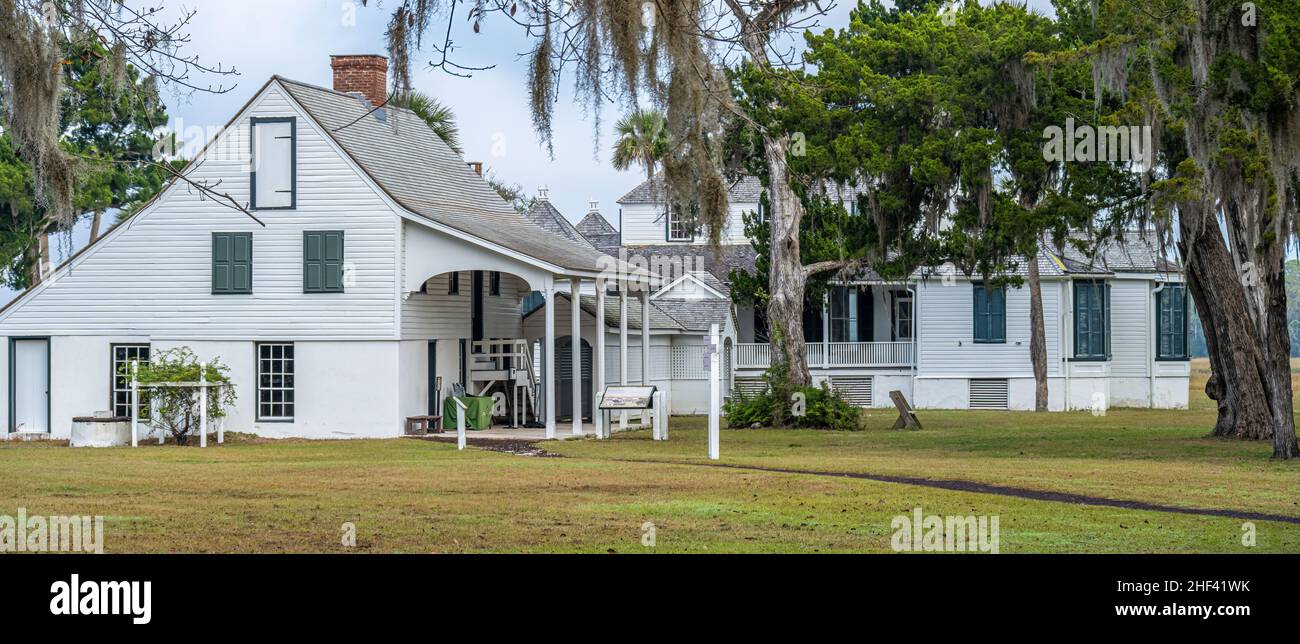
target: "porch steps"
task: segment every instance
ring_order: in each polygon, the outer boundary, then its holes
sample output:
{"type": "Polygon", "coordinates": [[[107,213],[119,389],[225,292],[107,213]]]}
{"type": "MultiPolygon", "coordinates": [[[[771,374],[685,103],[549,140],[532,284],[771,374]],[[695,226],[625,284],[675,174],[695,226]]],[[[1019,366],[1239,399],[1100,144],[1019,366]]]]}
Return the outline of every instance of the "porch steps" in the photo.
{"type": "Polygon", "coordinates": [[[473,342],[467,389],[477,395],[485,395],[499,385],[507,395],[512,425],[516,426],[527,423],[530,412],[533,420],[538,420],[537,397],[537,380],[528,341],[522,339],[499,339],[473,342]]]}

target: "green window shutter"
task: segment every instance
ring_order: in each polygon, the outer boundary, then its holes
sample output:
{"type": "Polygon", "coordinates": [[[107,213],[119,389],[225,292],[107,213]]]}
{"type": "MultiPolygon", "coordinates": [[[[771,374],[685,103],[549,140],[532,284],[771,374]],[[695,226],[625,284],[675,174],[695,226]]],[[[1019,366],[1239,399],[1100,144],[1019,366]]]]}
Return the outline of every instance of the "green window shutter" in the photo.
{"type": "Polygon", "coordinates": [[[1157,295],[1158,312],[1157,333],[1158,358],[1167,359],[1183,359],[1187,357],[1187,303],[1185,287],[1180,285],[1167,285],[1157,295]]]}
{"type": "Polygon", "coordinates": [[[1005,288],[1001,287],[986,291],[988,303],[989,325],[989,342],[1005,342],[1005,288]]]}
{"type": "Polygon", "coordinates": [[[344,231],[304,231],[303,268],[304,292],[313,293],[344,292],[343,278],[344,231]]]}
{"type": "Polygon", "coordinates": [[[212,233],[212,282],[211,293],[216,294],[248,294],[252,292],[251,276],[252,266],[251,233],[212,233]]]}
{"type": "Polygon", "coordinates": [[[977,284],[973,286],[974,300],[974,313],[975,327],[974,338],[975,342],[992,343],[1000,343],[1005,342],[1005,287],[991,288],[983,284],[977,284]]]}
{"type": "Polygon", "coordinates": [[[1076,281],[1074,285],[1075,293],[1075,358],[1108,358],[1110,353],[1110,285],[1100,281],[1076,281]]]}

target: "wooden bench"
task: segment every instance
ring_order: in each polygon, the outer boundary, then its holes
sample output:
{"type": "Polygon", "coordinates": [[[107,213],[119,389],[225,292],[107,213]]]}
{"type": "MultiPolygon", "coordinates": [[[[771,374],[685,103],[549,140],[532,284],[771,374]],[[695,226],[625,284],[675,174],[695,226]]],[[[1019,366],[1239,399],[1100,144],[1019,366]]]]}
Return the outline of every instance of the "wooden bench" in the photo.
{"type": "Polygon", "coordinates": [[[405,423],[405,435],[426,435],[430,433],[442,433],[441,426],[441,416],[433,415],[422,415],[418,416],[407,417],[405,423]]]}

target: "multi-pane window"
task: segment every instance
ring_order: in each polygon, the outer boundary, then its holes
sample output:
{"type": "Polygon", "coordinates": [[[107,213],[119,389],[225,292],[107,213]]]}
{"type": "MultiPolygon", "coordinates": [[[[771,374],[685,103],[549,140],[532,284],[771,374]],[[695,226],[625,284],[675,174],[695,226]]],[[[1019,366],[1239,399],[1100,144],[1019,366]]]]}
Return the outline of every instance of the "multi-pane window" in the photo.
{"type": "Polygon", "coordinates": [[[893,334],[894,340],[910,340],[913,335],[913,301],[911,295],[905,291],[895,293],[894,302],[894,314],[893,319],[894,325],[893,334]]]}
{"type": "Polygon", "coordinates": [[[498,271],[491,271],[489,277],[489,294],[492,296],[501,296],[501,273],[498,271]]]}
{"type": "Polygon", "coordinates": [[[212,233],[212,242],[211,293],[216,294],[248,294],[252,293],[251,282],[252,264],[251,233],[212,233]]]}
{"type": "Polygon", "coordinates": [[[1182,285],[1169,284],[1157,293],[1158,320],[1157,325],[1157,337],[1158,359],[1179,360],[1188,359],[1188,313],[1186,293],[1186,287],[1182,285]]]}
{"type": "Polygon", "coordinates": [[[859,341],[858,299],[861,295],[856,287],[835,286],[831,288],[829,293],[830,313],[830,342],[854,342],[859,341]]]}
{"type": "Polygon", "coordinates": [[[304,293],[338,293],[344,291],[343,277],[344,231],[304,231],[303,266],[304,293]]]}
{"type": "MultiPolygon", "coordinates": [[[[127,417],[131,416],[131,364],[136,361],[141,365],[149,364],[150,355],[150,344],[117,344],[111,346],[112,358],[112,396],[111,403],[114,416],[127,417]]],[[[141,397],[139,417],[148,419],[150,415],[145,404],[145,397],[141,397]]]]}
{"type": "Polygon", "coordinates": [[[251,145],[250,206],[255,209],[290,209],[296,206],[296,121],[293,117],[255,118],[250,119],[251,145]]]}
{"type": "Polygon", "coordinates": [[[257,347],[258,359],[258,421],[293,421],[295,412],[294,381],[294,345],[290,343],[259,343],[257,347]]]}
{"type": "Polygon", "coordinates": [[[1074,282],[1075,358],[1088,359],[1107,359],[1110,353],[1109,338],[1110,315],[1109,296],[1109,286],[1102,280],[1079,280],[1074,282]]]}
{"type": "Polygon", "coordinates": [[[978,343],[1005,343],[1006,339],[1005,292],[1005,287],[995,287],[976,282],[973,286],[974,310],[974,341],[978,343]]]}
{"type": "Polygon", "coordinates": [[[696,211],[693,205],[689,214],[679,206],[674,206],[668,209],[667,220],[667,241],[694,241],[694,223],[692,215],[696,211]]]}

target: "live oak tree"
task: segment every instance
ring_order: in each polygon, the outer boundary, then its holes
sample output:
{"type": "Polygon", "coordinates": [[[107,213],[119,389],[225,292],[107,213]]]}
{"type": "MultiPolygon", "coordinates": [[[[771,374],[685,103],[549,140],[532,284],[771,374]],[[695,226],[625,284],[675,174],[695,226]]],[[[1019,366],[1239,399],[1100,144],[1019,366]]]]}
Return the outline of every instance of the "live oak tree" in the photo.
{"type": "Polygon", "coordinates": [[[3,284],[21,290],[42,280],[44,267],[50,263],[50,234],[68,231],[83,215],[91,218],[89,242],[93,243],[100,233],[102,215],[111,209],[125,215],[157,193],[168,174],[153,159],[160,140],[154,129],[166,121],[166,112],[151,78],[142,77],[131,64],[123,72],[124,90],[104,74],[97,57],[105,55],[102,46],[90,40],[90,54],[75,57],[60,67],[65,77],[60,99],[59,124],[61,151],[76,160],[78,168],[72,196],[72,217],[69,223],[58,219],[48,205],[36,198],[35,177],[30,166],[14,151],[7,131],[0,139],[0,173],[7,178],[0,185],[0,265],[4,265],[3,284]]]}
{"type": "MultiPolygon", "coordinates": [[[[795,62],[784,37],[816,23],[835,3],[800,0],[550,0],[523,2],[512,0],[402,0],[392,11],[387,36],[395,90],[411,87],[411,57],[426,45],[435,52],[432,66],[453,74],[469,75],[483,68],[455,59],[452,29],[460,9],[476,33],[485,28],[489,16],[503,19],[522,29],[533,45],[529,58],[529,106],[534,127],[543,146],[551,150],[553,109],[562,72],[571,71],[575,89],[599,136],[601,108],[615,101],[635,110],[644,99],[665,112],[669,147],[662,163],[669,203],[695,204],[696,226],[708,230],[711,246],[719,248],[728,210],[727,184],[724,180],[721,145],[728,120],[747,118],[732,102],[724,69],[743,63],[758,71],[774,73],[795,62]]],[[[768,312],[769,324],[784,329],[783,342],[774,347],[774,363],[786,366],[795,385],[809,382],[801,325],[805,285],[809,272],[800,262],[799,228],[805,211],[791,184],[787,162],[792,143],[789,131],[756,126],[768,167],[769,219],[772,238],[768,312]]]]}
{"type": "MultiPolygon", "coordinates": [[[[182,11],[174,20],[163,22],[161,4],[138,7],[120,0],[0,0],[0,123],[18,160],[27,167],[32,208],[39,210],[54,229],[70,229],[83,211],[76,206],[77,190],[88,172],[77,152],[65,143],[68,134],[63,128],[66,68],[72,65],[93,66],[110,91],[108,103],[120,102],[122,93],[135,94],[131,99],[142,105],[157,93],[153,83],[137,84],[128,71],[133,67],[142,76],[181,92],[227,92],[232,87],[206,82],[202,79],[235,75],[235,70],[210,65],[182,51],[189,38],[185,30],[195,15],[193,11],[182,11]]],[[[192,180],[170,162],[154,159],[153,168],[171,180],[180,180],[221,204],[251,215],[246,206],[217,190],[215,184],[192,180]]],[[[116,162],[101,155],[94,161],[116,162]]]]}
{"type": "Polygon", "coordinates": [[[1076,14],[1086,13],[1098,32],[1079,49],[1091,61],[1098,90],[1113,93],[1133,106],[1132,118],[1154,129],[1161,151],[1152,176],[1153,218],[1167,238],[1174,239],[1186,271],[1189,290],[1203,319],[1213,374],[1206,391],[1220,406],[1213,435],[1272,440],[1274,458],[1291,458],[1297,454],[1289,360],[1290,347],[1283,266],[1287,246],[1300,227],[1296,213],[1300,203],[1300,16],[1286,0],[1261,0],[1249,3],[1221,0],[1059,0],[1076,14]]]}

